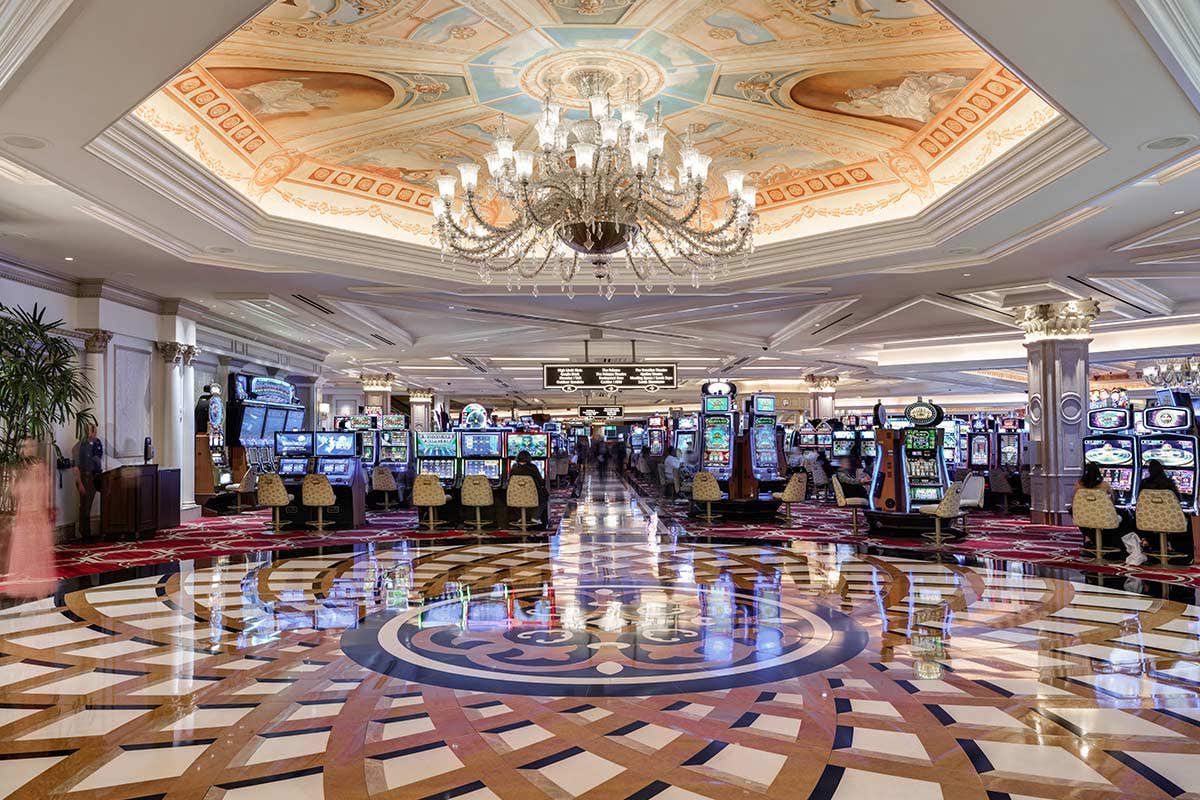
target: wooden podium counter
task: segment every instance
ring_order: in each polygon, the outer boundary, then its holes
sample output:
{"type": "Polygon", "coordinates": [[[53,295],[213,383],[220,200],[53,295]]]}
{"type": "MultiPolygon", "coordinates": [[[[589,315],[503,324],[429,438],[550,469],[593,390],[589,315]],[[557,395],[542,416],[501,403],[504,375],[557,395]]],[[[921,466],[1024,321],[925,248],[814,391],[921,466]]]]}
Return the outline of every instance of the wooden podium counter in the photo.
{"type": "Polygon", "coordinates": [[[102,473],[100,491],[100,535],[105,536],[129,536],[138,537],[151,534],[157,530],[179,526],[180,520],[180,469],[161,469],[155,464],[117,467],[102,473]]]}

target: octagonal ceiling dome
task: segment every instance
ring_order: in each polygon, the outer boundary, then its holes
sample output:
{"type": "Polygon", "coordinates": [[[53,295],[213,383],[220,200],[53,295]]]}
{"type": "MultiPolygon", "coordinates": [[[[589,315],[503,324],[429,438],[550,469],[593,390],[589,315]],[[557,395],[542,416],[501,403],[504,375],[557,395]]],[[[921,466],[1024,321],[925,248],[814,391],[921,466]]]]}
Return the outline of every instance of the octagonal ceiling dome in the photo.
{"type": "Polygon", "coordinates": [[[520,146],[536,150],[535,118],[550,85],[572,118],[587,113],[565,78],[580,68],[603,69],[641,94],[647,114],[660,106],[672,150],[689,129],[700,151],[712,156],[711,202],[723,202],[722,171],[741,168],[758,187],[759,242],[776,242],[913,216],[962,184],[1056,118],[1054,109],[922,0],[354,0],[278,0],[143,102],[134,112],[139,119],[263,211],[279,218],[431,245],[433,179],[456,160],[482,161],[504,114],[520,146]]]}

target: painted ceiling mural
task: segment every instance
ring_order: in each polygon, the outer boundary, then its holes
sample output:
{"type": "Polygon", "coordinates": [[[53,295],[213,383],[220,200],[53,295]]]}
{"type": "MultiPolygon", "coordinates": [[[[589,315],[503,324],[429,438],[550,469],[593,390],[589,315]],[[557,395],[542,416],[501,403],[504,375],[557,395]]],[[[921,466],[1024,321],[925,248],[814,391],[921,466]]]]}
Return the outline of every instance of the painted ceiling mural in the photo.
{"type": "Polygon", "coordinates": [[[762,241],[779,241],[917,214],[1055,118],[1054,110],[922,0],[278,0],[138,107],[137,117],[270,214],[428,245],[433,180],[450,162],[483,158],[504,115],[519,144],[536,150],[533,121],[551,87],[571,118],[583,118],[586,104],[563,78],[581,67],[602,68],[641,95],[646,113],[661,109],[672,149],[689,130],[702,151],[712,156],[712,203],[722,203],[723,170],[741,168],[758,187],[762,241]]]}

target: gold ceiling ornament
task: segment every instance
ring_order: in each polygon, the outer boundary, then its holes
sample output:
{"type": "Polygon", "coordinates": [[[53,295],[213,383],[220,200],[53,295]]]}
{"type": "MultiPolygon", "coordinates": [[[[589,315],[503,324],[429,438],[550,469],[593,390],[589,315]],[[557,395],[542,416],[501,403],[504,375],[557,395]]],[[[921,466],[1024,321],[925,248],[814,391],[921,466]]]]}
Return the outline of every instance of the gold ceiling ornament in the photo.
{"type": "Polygon", "coordinates": [[[387,373],[382,375],[371,375],[363,374],[360,378],[364,392],[375,393],[390,392],[395,381],[395,376],[391,373],[387,373]]]}
{"type": "Polygon", "coordinates": [[[465,197],[455,200],[457,178],[447,173],[436,178],[438,196],[433,199],[434,230],[444,258],[474,266],[482,283],[491,283],[494,273],[505,274],[510,291],[527,282],[536,298],[540,282],[557,275],[560,290],[573,299],[580,269],[590,270],[599,294],[611,299],[615,293],[613,257],[622,255],[635,296],[654,290],[656,281],[665,280],[668,292],[674,294],[676,280],[689,278],[696,289],[703,277],[711,281],[727,272],[737,258],[744,264],[753,250],[756,192],[739,169],[724,172],[728,198],[718,216],[707,212],[716,205],[706,184],[711,157],[700,153],[692,144],[690,131],[685,134],[674,169],[669,168],[664,146],[667,132],[657,104],[653,120],[641,111],[641,94],[627,89],[620,105],[609,103],[614,77],[608,69],[586,67],[569,73],[577,97],[586,98],[590,117],[574,124],[563,117],[563,108],[549,91],[536,126],[539,150],[516,150],[503,115],[493,151],[486,156],[489,180],[479,182],[480,165],[470,160],[457,164],[465,197]],[[495,224],[488,207],[497,204],[508,209],[507,223],[495,224]]]}
{"type": "Polygon", "coordinates": [[[809,386],[811,390],[821,392],[830,392],[834,391],[840,379],[838,375],[820,375],[809,373],[804,376],[804,380],[809,386]]]}
{"type": "Polygon", "coordinates": [[[1099,303],[1093,299],[1080,299],[1064,302],[1019,306],[1013,309],[1015,321],[1025,334],[1024,339],[1026,343],[1050,339],[1080,339],[1091,338],[1090,325],[1099,314],[1099,303]]]}

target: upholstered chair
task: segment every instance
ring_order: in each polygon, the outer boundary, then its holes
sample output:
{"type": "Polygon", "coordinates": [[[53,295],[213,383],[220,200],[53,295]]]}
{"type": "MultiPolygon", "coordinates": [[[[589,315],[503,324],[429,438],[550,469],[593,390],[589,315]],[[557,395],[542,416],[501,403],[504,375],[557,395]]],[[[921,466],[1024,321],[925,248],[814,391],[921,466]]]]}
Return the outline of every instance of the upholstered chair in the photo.
{"type": "Polygon", "coordinates": [[[1003,469],[997,468],[991,470],[989,474],[989,487],[994,495],[999,497],[1002,511],[1007,513],[1009,504],[1009,498],[1013,492],[1013,488],[1008,476],[1003,469]]]}
{"type": "Polygon", "coordinates": [[[1119,548],[1104,548],[1102,540],[1102,531],[1119,528],[1120,518],[1107,491],[1099,488],[1089,488],[1081,487],[1076,489],[1072,500],[1071,509],[1072,518],[1082,532],[1091,532],[1094,539],[1093,557],[1096,563],[1103,563],[1105,554],[1119,552],[1119,548]]]}
{"type": "Polygon", "coordinates": [[[933,517],[934,523],[934,531],[930,534],[925,534],[926,538],[930,538],[936,547],[940,548],[943,544],[942,537],[942,520],[952,520],[961,516],[962,512],[960,507],[961,495],[961,486],[956,483],[951,483],[939,503],[919,506],[918,511],[922,514],[933,517]]]}
{"type": "Polygon", "coordinates": [[[830,481],[838,507],[852,509],[852,533],[857,536],[859,532],[859,510],[869,507],[869,499],[862,497],[846,497],[841,481],[835,475],[830,481]]]}
{"type": "Polygon", "coordinates": [[[1179,559],[1185,556],[1168,551],[1168,535],[1172,533],[1186,533],[1189,529],[1188,521],[1174,492],[1162,489],[1142,489],[1138,495],[1135,512],[1137,530],[1146,533],[1157,533],[1159,537],[1159,548],[1157,553],[1149,554],[1166,566],[1172,558],[1179,559]]]}
{"type": "Polygon", "coordinates": [[[792,526],[792,505],[804,502],[807,491],[808,473],[802,470],[793,474],[789,479],[782,492],[772,494],[774,499],[782,502],[785,509],[784,520],[788,526],[792,526]]]}
{"type": "Polygon", "coordinates": [[[379,464],[374,467],[371,478],[372,489],[383,493],[383,507],[385,511],[391,511],[391,506],[390,494],[399,490],[393,473],[387,465],[379,464]]]}
{"type": "Polygon", "coordinates": [[[317,508],[317,520],[307,523],[319,531],[324,531],[328,525],[323,516],[324,508],[336,505],[336,498],[332,487],[327,476],[318,473],[305,475],[302,485],[301,494],[302,505],[317,508]]]}
{"type": "Polygon", "coordinates": [[[962,512],[962,522],[963,532],[966,533],[970,510],[982,510],[984,506],[986,482],[982,475],[968,474],[963,481],[960,497],[960,508],[962,512]]]}
{"type": "Polygon", "coordinates": [[[695,474],[693,481],[692,498],[694,502],[705,504],[705,513],[703,517],[706,522],[711,525],[716,518],[712,514],[711,506],[712,502],[719,502],[722,498],[722,493],[715,475],[707,471],[702,471],[695,474]]]}
{"type": "Polygon", "coordinates": [[[440,523],[437,519],[436,509],[446,504],[447,500],[446,495],[440,480],[436,475],[422,473],[416,476],[413,485],[413,505],[419,509],[428,508],[428,519],[420,526],[426,530],[435,530],[440,523]]]}
{"type": "Polygon", "coordinates": [[[232,507],[233,512],[240,513],[253,506],[242,504],[243,495],[256,493],[259,477],[258,469],[252,465],[246,469],[239,483],[231,484],[225,488],[234,493],[235,503],[232,507]]]}
{"type": "Polygon", "coordinates": [[[294,496],[287,492],[280,476],[274,473],[264,473],[258,478],[256,491],[258,505],[272,508],[272,528],[275,533],[279,533],[283,527],[279,509],[288,505],[294,500],[294,496]]]}
{"type": "Polygon", "coordinates": [[[464,477],[461,489],[461,504],[464,508],[469,507],[474,507],[474,531],[482,531],[485,525],[481,517],[481,508],[490,507],[494,504],[494,496],[491,483],[485,475],[472,474],[464,477]]]}
{"type": "Polygon", "coordinates": [[[532,477],[524,475],[518,475],[510,478],[507,488],[506,497],[506,503],[511,508],[519,508],[521,512],[520,521],[516,524],[523,532],[527,531],[529,526],[528,515],[528,509],[532,508],[536,509],[540,505],[536,485],[532,477]]]}

